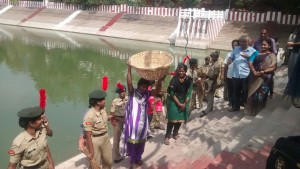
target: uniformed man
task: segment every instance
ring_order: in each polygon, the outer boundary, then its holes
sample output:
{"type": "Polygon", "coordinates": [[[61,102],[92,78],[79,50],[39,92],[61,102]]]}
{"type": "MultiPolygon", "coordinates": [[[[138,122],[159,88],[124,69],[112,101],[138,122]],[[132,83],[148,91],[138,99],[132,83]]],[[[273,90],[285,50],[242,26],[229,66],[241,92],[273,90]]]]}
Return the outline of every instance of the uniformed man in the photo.
{"type": "Polygon", "coordinates": [[[107,124],[108,118],[107,114],[105,110],[105,101],[106,93],[102,90],[95,90],[89,94],[89,109],[85,115],[83,119],[83,123],[82,124],[84,132],[84,136],[86,140],[87,146],[89,153],[88,158],[97,162],[100,166],[101,164],[103,169],[111,169],[112,165],[112,150],[111,145],[108,134],[107,135],[108,128],[107,124]]]}
{"type": "Polygon", "coordinates": [[[121,134],[123,130],[124,120],[125,112],[125,108],[128,98],[128,96],[126,96],[126,87],[120,83],[118,83],[115,92],[119,94],[119,97],[115,98],[112,102],[110,112],[112,118],[111,119],[114,131],[113,144],[113,155],[114,163],[118,163],[124,159],[125,158],[122,158],[119,152],[119,146],[121,134]]]}
{"type": "Polygon", "coordinates": [[[203,100],[206,95],[207,91],[206,92],[207,86],[207,82],[206,84],[207,79],[207,75],[210,67],[210,57],[205,57],[205,63],[201,66],[199,68],[198,73],[198,77],[200,77],[199,92],[199,97],[200,95],[199,102],[200,107],[203,107],[203,100]]]}
{"type": "Polygon", "coordinates": [[[47,142],[47,129],[44,127],[42,127],[43,120],[41,116],[45,111],[39,107],[29,107],[31,108],[26,108],[18,112],[19,119],[19,123],[20,127],[26,129],[18,135],[14,140],[12,144],[11,148],[8,152],[10,155],[10,159],[8,169],[16,169],[19,163],[20,169],[54,169],[54,165],[50,151],[47,142]]]}
{"type": "Polygon", "coordinates": [[[192,96],[190,104],[190,111],[191,111],[197,108],[196,102],[196,98],[198,98],[199,106],[200,109],[202,106],[200,99],[201,99],[200,92],[200,77],[198,77],[198,60],[194,58],[191,58],[189,61],[189,69],[187,71],[187,75],[191,77],[192,77],[193,81],[193,87],[192,96]]]}
{"type": "Polygon", "coordinates": [[[207,106],[206,110],[202,111],[200,117],[202,117],[204,116],[213,110],[214,101],[214,97],[217,85],[217,80],[221,70],[221,66],[219,62],[218,61],[219,56],[219,52],[212,52],[210,56],[212,61],[212,65],[210,67],[207,76],[208,79],[206,80],[207,86],[207,106]]]}
{"type": "MultiPolygon", "coordinates": [[[[217,86],[222,86],[224,83],[224,67],[225,67],[224,63],[224,59],[220,57],[218,59],[218,63],[220,66],[220,72],[217,79],[217,86]]],[[[220,98],[221,98],[222,92],[221,93],[221,88],[217,88],[215,92],[215,97],[220,98]]],[[[220,51],[214,51],[217,53],[220,55],[220,51]]]]}

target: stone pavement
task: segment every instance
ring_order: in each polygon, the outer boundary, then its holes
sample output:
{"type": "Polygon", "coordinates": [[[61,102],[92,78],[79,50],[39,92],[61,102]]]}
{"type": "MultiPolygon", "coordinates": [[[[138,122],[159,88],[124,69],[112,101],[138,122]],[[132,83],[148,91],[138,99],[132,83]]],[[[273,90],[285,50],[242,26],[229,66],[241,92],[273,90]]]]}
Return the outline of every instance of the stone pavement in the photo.
{"type": "MultiPolygon", "coordinates": [[[[257,116],[253,117],[245,115],[242,110],[238,112],[230,112],[226,111],[228,103],[220,99],[215,98],[214,111],[201,118],[199,116],[198,110],[193,111],[191,117],[192,120],[186,124],[183,124],[179,132],[181,137],[176,141],[171,138],[169,146],[163,144],[164,135],[164,131],[156,130],[155,136],[147,141],[145,151],[143,155],[144,164],[139,168],[144,169],[148,168],[155,169],[205,169],[203,168],[212,169],[261,169],[265,168],[265,161],[271,149],[277,138],[290,135],[299,135],[300,131],[297,127],[300,121],[299,110],[295,108],[281,98],[287,79],[287,67],[279,67],[275,76],[275,98],[268,100],[266,108],[261,111],[257,116]]],[[[83,154],[81,154],[57,166],[56,169],[82,169],[87,168],[87,162],[83,154]]],[[[129,159],[127,158],[118,164],[114,164],[112,168],[119,169],[124,169],[129,167],[129,159]]]]}
{"type": "MultiPolygon", "coordinates": [[[[112,37],[144,41],[169,44],[169,37],[177,27],[178,17],[171,17],[153,16],[132,14],[120,13],[116,13],[74,10],[70,10],[39,8],[31,8],[13,7],[0,14],[0,24],[4,24],[18,26],[61,31],[112,37]]],[[[284,48],[290,32],[293,26],[289,25],[271,25],[267,23],[260,23],[234,22],[230,21],[225,23],[219,34],[214,41],[209,44],[204,40],[196,40],[190,39],[188,44],[202,48],[206,48],[222,50],[231,50],[230,47],[231,41],[244,34],[248,35],[253,39],[258,38],[261,27],[269,28],[272,37],[279,37],[280,47],[284,48]]],[[[186,44],[186,38],[177,38],[177,44],[186,44]]],[[[4,6],[0,6],[0,10],[4,8],[4,6]]]]}
{"type": "MultiPolygon", "coordinates": [[[[18,26],[29,27],[43,29],[63,31],[79,33],[112,37],[137,40],[168,44],[169,43],[168,39],[172,32],[176,29],[178,17],[174,17],[152,16],[121,13],[117,13],[86,11],[39,8],[29,8],[13,7],[0,15],[0,24],[4,24],[18,26]]],[[[5,7],[0,5],[0,9],[5,7]]]]}
{"type": "Polygon", "coordinates": [[[293,25],[280,25],[278,24],[274,25],[267,23],[260,23],[244,22],[230,21],[225,23],[225,24],[218,35],[212,43],[208,45],[208,48],[227,50],[231,50],[231,46],[229,45],[233,39],[237,39],[238,38],[242,35],[247,35],[254,40],[258,38],[260,34],[260,30],[263,28],[267,28],[269,32],[269,36],[273,38],[278,37],[279,39],[280,47],[284,49],[289,36],[290,31],[293,29],[293,25]]]}

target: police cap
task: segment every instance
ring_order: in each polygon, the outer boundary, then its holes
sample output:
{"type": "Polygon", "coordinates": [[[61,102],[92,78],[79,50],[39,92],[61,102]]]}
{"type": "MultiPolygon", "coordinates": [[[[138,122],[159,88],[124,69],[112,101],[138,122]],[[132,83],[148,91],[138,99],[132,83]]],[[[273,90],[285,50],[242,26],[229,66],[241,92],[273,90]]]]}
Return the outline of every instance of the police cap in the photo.
{"type": "Polygon", "coordinates": [[[38,106],[34,107],[32,107],[23,109],[20,111],[19,111],[17,115],[22,118],[34,118],[39,116],[43,114],[44,112],[44,110],[38,106]]]}
{"type": "Polygon", "coordinates": [[[106,93],[105,91],[101,90],[96,90],[94,91],[89,94],[89,98],[94,99],[100,99],[105,98],[107,94],[106,93]]]}

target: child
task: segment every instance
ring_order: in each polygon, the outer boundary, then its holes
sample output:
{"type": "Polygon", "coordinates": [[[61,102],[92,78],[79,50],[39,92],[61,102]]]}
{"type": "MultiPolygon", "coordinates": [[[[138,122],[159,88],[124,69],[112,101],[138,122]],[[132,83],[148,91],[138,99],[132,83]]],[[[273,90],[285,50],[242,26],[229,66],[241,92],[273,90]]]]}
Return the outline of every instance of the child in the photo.
{"type": "Polygon", "coordinates": [[[151,124],[151,128],[163,130],[165,130],[165,127],[161,124],[160,123],[161,114],[163,110],[162,95],[160,92],[159,94],[157,94],[154,100],[154,104],[152,105],[155,105],[153,115],[153,120],[151,124]]]}

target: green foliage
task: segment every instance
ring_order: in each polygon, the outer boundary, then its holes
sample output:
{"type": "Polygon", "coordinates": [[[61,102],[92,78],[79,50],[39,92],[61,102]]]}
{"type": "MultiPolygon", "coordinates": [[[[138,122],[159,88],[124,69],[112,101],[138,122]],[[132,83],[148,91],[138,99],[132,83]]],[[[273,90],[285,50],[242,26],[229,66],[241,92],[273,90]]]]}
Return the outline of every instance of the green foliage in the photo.
{"type": "Polygon", "coordinates": [[[179,0],[179,3],[182,8],[192,8],[196,6],[198,5],[196,4],[198,4],[203,0],[179,0]]]}
{"type": "Polygon", "coordinates": [[[253,11],[259,11],[264,12],[268,10],[277,11],[281,11],[284,13],[296,14],[300,14],[300,1],[298,0],[235,0],[237,1],[232,0],[232,2],[234,2],[233,7],[235,8],[248,10],[253,11]]]}
{"type": "Polygon", "coordinates": [[[256,0],[237,0],[235,1],[235,5],[237,8],[246,9],[252,9],[254,5],[256,2],[256,0]]]}
{"type": "Polygon", "coordinates": [[[273,0],[274,3],[276,7],[283,12],[288,13],[296,14],[300,14],[300,1],[298,0],[273,0]]]}

